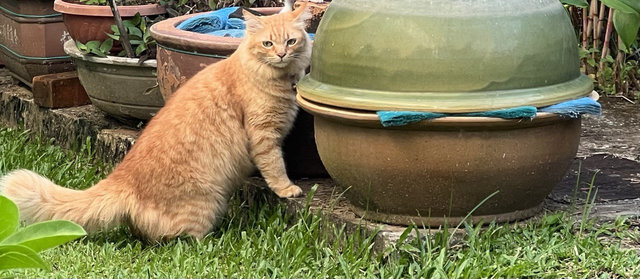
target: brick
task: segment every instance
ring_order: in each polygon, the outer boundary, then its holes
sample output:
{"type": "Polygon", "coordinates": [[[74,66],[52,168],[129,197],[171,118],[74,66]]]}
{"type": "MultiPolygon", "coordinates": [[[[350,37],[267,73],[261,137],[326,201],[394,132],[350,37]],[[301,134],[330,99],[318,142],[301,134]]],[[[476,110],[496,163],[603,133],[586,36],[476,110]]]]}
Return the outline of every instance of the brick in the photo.
{"type": "Polygon", "coordinates": [[[42,107],[51,108],[61,108],[79,106],[89,104],[91,103],[77,76],[77,72],[73,71],[74,72],[66,72],[43,75],[34,77],[33,82],[32,90],[34,97],[34,102],[42,107]]]}

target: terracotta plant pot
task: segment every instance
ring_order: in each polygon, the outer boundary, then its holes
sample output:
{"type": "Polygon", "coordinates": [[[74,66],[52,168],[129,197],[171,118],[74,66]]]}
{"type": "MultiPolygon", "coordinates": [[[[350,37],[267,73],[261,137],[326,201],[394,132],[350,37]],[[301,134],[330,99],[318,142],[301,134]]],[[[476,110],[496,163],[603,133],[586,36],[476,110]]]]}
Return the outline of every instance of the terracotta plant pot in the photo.
{"type": "Polygon", "coordinates": [[[64,45],[65,50],[71,57],[77,67],[78,77],[93,105],[110,115],[127,122],[131,120],[149,120],[164,104],[164,100],[157,89],[156,74],[156,60],[147,60],[140,66],[137,59],[109,56],[103,58],[82,54],[77,48],[73,40],[69,40],[64,45]]]}
{"type": "Polygon", "coordinates": [[[29,86],[34,76],[58,72],[73,70],[73,66],[70,59],[64,52],[61,41],[65,28],[60,14],[53,12],[53,1],[39,0],[2,0],[0,4],[0,58],[14,76],[29,86]]]}
{"type": "MultiPolygon", "coordinates": [[[[180,30],[175,27],[181,22],[198,14],[193,14],[164,20],[155,24],[151,28],[151,36],[157,40],[158,48],[157,56],[158,64],[158,85],[163,96],[166,100],[186,81],[207,66],[222,60],[226,58],[235,51],[242,39],[208,35],[180,30]]],[[[323,177],[328,175],[319,158],[314,141],[312,116],[305,112],[301,111],[290,134],[285,140],[284,147],[285,159],[289,175],[294,178],[311,177],[323,177]]],[[[277,13],[281,8],[259,8],[255,10],[266,14],[277,13]]]]}
{"type": "Polygon", "coordinates": [[[474,219],[506,221],[532,216],[555,185],[561,180],[577,150],[580,133],[580,119],[564,119],[548,114],[540,114],[532,120],[451,117],[398,127],[382,127],[376,111],[419,111],[452,113],[484,111],[525,106],[540,107],[586,96],[593,91],[592,81],[580,73],[576,38],[569,18],[558,0],[521,0],[517,1],[485,0],[454,1],[442,0],[423,1],[419,0],[394,1],[380,0],[334,0],[326,11],[315,37],[310,73],[298,83],[299,104],[315,116],[316,141],[321,158],[333,179],[347,191],[347,195],[358,213],[368,219],[401,224],[442,225],[447,217],[450,224],[458,222],[484,199],[497,192],[473,213],[474,219]]]}
{"type": "MultiPolygon", "coordinates": [[[[72,39],[84,43],[95,40],[103,41],[109,37],[105,33],[111,33],[111,25],[115,24],[111,10],[109,6],[87,5],[72,3],[61,0],[55,0],[54,9],[63,14],[64,22],[72,39]]],[[[157,4],[146,4],[148,5],[119,6],[118,9],[122,18],[126,20],[132,18],[138,12],[143,16],[147,16],[160,15],[166,12],[165,8],[157,4]]]]}

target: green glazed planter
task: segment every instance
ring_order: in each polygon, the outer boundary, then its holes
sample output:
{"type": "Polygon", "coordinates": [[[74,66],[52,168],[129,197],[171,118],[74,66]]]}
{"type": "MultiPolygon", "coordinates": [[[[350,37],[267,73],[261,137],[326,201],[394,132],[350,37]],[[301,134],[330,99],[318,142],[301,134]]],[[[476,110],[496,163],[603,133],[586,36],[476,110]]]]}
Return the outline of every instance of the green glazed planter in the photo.
{"type": "Polygon", "coordinates": [[[418,1],[334,0],[324,15],[315,37],[311,74],[303,79],[298,86],[301,96],[310,101],[344,108],[366,110],[401,110],[447,112],[473,112],[528,105],[540,107],[587,95],[593,90],[592,81],[579,72],[578,44],[569,18],[559,0],[442,0],[418,1]]]}

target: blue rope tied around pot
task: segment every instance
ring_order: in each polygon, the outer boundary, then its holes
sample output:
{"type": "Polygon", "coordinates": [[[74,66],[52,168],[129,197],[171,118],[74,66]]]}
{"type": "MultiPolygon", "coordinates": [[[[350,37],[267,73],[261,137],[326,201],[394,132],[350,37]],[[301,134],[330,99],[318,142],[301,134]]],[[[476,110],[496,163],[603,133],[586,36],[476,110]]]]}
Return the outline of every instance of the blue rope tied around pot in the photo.
{"type": "Polygon", "coordinates": [[[431,120],[444,117],[491,117],[507,119],[532,119],[536,117],[537,112],[542,112],[558,114],[562,117],[573,118],[577,118],[584,114],[590,114],[599,116],[601,113],[601,105],[595,100],[589,97],[584,97],[577,99],[563,102],[550,106],[539,108],[528,106],[481,112],[465,113],[442,113],[426,112],[404,111],[378,111],[377,114],[383,126],[387,127],[402,126],[425,120],[431,120]]]}

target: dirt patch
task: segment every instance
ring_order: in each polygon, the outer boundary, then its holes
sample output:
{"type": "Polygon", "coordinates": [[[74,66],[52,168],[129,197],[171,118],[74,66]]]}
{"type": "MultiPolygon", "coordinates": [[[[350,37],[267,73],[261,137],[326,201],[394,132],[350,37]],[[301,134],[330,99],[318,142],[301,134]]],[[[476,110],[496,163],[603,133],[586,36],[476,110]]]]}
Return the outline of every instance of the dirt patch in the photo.
{"type": "Polygon", "coordinates": [[[602,116],[598,117],[589,115],[584,116],[582,127],[582,137],[578,157],[588,157],[595,154],[611,154],[623,158],[631,160],[640,161],[640,106],[629,102],[621,98],[605,97],[598,100],[602,105],[602,116]]]}

